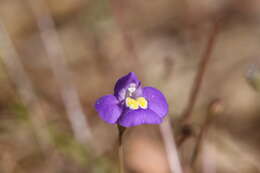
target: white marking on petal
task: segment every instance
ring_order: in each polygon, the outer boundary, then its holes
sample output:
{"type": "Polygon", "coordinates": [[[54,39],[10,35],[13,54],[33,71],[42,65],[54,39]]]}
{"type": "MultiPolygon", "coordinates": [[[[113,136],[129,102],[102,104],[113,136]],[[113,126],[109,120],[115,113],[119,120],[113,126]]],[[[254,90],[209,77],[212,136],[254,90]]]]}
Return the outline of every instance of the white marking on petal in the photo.
{"type": "Polygon", "coordinates": [[[136,84],[135,83],[131,83],[128,88],[129,94],[131,97],[132,95],[136,90],[136,84]]]}

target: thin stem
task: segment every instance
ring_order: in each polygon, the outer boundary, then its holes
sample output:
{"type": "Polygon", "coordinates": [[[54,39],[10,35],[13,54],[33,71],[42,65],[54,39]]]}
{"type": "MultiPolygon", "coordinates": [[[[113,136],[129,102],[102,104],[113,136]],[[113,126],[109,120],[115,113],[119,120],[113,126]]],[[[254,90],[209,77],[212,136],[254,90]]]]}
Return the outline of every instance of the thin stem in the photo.
{"type": "Polygon", "coordinates": [[[123,149],[123,138],[124,134],[126,131],[126,127],[124,127],[120,125],[116,126],[118,127],[118,155],[119,163],[118,161],[119,165],[119,173],[124,173],[124,164],[123,149]]]}
{"type": "Polygon", "coordinates": [[[160,125],[160,128],[164,143],[167,156],[168,162],[170,169],[171,173],[183,173],[181,163],[179,158],[178,153],[174,139],[174,135],[173,135],[171,126],[168,119],[169,118],[165,119],[164,123],[160,125]]]}
{"type": "Polygon", "coordinates": [[[119,173],[124,173],[124,158],[123,149],[123,145],[121,145],[123,144],[119,145],[118,151],[119,165],[119,173]]]}
{"type": "Polygon", "coordinates": [[[123,141],[123,136],[126,131],[126,127],[121,126],[121,125],[116,126],[118,127],[118,142],[119,146],[121,146],[123,141]]]}
{"type": "MultiPolygon", "coordinates": [[[[188,122],[192,115],[192,112],[193,110],[199,94],[203,80],[204,74],[205,76],[206,69],[209,63],[214,46],[215,45],[217,36],[219,32],[219,29],[221,20],[220,19],[215,22],[212,30],[209,36],[208,43],[207,41],[207,46],[203,54],[202,53],[201,61],[200,61],[197,73],[194,79],[194,80],[190,94],[188,103],[182,115],[182,117],[180,121],[183,125],[184,126],[188,127],[190,131],[193,131],[191,124],[188,122]]],[[[181,133],[179,139],[180,140],[177,143],[179,148],[186,140],[186,139],[190,137],[190,135],[186,135],[181,133]]]]}
{"type": "Polygon", "coordinates": [[[191,117],[193,109],[198,97],[205,72],[210,60],[212,53],[216,40],[217,35],[219,30],[219,23],[218,21],[214,24],[212,32],[210,34],[207,44],[207,46],[203,54],[202,53],[201,61],[200,61],[197,73],[193,83],[187,106],[183,114],[182,119],[183,122],[187,120],[191,117]]]}
{"type": "Polygon", "coordinates": [[[65,54],[57,32],[55,26],[54,22],[51,16],[47,5],[44,0],[28,0],[29,4],[36,19],[40,32],[41,38],[45,47],[49,60],[50,64],[50,68],[51,68],[60,88],[62,97],[68,117],[69,121],[70,121],[75,138],[81,143],[85,144],[85,143],[90,141],[91,135],[89,125],[86,116],[83,111],[81,105],[78,93],[72,81],[72,73],[68,67],[65,59],[65,54]]]}

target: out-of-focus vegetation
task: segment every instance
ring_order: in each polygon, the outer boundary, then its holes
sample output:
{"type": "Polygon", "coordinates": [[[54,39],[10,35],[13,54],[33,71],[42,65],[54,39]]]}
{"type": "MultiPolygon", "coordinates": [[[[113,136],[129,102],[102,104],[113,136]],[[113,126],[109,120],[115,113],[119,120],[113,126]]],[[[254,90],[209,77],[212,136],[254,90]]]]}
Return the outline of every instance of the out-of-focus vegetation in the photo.
{"type": "MultiPolygon", "coordinates": [[[[131,71],[136,72],[145,85],[155,86],[164,92],[169,102],[170,110],[169,115],[177,143],[184,132],[188,137],[178,149],[185,172],[255,173],[260,172],[260,136],[258,132],[260,128],[259,89],[260,51],[260,0],[199,0],[195,1],[167,0],[62,0],[42,0],[47,7],[37,6],[42,15],[37,17],[30,0],[1,0],[0,5],[0,25],[6,29],[0,34],[11,38],[12,44],[5,47],[7,39],[0,39],[0,157],[0,173],[7,173],[110,173],[118,172],[117,145],[117,130],[115,126],[106,124],[100,120],[93,107],[96,99],[102,95],[111,93],[115,81],[121,76],[131,71]],[[84,141],[77,140],[69,114],[74,115],[66,110],[67,106],[76,106],[67,104],[62,94],[61,82],[65,89],[72,85],[72,91],[78,93],[81,106],[89,127],[82,130],[88,130],[92,135],[84,141]],[[207,47],[212,30],[218,21],[219,23],[209,60],[206,64],[194,109],[191,113],[187,129],[183,128],[180,120],[187,105],[197,71],[201,68],[199,64],[207,47]],[[49,31],[46,13],[53,22],[60,41],[52,44],[62,48],[64,55],[55,57],[60,63],[54,65],[43,39],[51,40],[52,32],[41,38],[41,29],[49,31]],[[192,168],[188,166],[201,131],[205,130],[198,155],[192,168]],[[62,74],[62,58],[67,62],[65,70],[69,72],[69,76],[62,74]],[[21,64],[12,61],[11,51],[16,51],[18,60],[21,64]],[[214,116],[209,125],[205,125],[208,114],[214,116]],[[36,22],[40,19],[46,22],[40,29],[36,22]],[[31,85],[28,90],[28,81],[24,79],[25,74],[31,85]],[[25,73],[20,75],[20,64],[25,73]],[[14,63],[7,64],[8,60],[14,63]]],[[[144,125],[128,129],[124,137],[124,151],[126,171],[130,173],[169,173],[169,166],[163,142],[158,126],[144,125]]]]}

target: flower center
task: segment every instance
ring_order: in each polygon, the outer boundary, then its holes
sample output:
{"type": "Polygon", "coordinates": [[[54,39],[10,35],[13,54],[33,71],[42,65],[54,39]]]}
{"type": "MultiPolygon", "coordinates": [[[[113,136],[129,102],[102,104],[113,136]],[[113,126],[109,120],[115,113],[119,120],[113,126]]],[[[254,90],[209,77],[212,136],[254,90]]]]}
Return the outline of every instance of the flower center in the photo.
{"type": "Polygon", "coordinates": [[[137,110],[139,107],[143,109],[147,109],[148,105],[148,104],[147,100],[143,97],[139,97],[136,99],[130,98],[132,97],[127,97],[126,100],[126,106],[130,108],[130,109],[137,110]]]}
{"type": "Polygon", "coordinates": [[[129,96],[133,96],[133,94],[136,90],[136,86],[137,87],[135,83],[131,83],[128,88],[128,90],[127,88],[129,96]]]}

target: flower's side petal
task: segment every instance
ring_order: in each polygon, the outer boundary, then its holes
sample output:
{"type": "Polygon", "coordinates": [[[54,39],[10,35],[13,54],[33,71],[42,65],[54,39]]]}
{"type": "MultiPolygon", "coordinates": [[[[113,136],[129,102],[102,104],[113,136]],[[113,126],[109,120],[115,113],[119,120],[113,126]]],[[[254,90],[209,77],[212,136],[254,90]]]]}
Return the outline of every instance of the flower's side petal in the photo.
{"type": "Polygon", "coordinates": [[[125,95],[126,94],[126,90],[129,85],[129,84],[134,83],[138,86],[140,82],[137,78],[134,72],[131,72],[121,78],[117,81],[114,89],[114,94],[118,99],[119,97],[119,100],[122,100],[125,95]],[[121,97],[122,99],[120,99],[121,97]]]}
{"type": "Polygon", "coordinates": [[[121,126],[127,127],[138,126],[136,125],[147,124],[159,124],[163,121],[162,120],[156,113],[151,110],[147,109],[148,110],[141,109],[137,109],[139,110],[128,111],[122,116],[120,118],[118,122],[121,126]]]}
{"type": "Polygon", "coordinates": [[[167,115],[168,111],[168,104],[164,95],[158,90],[152,87],[144,87],[143,90],[143,95],[148,101],[148,108],[155,112],[156,113],[162,118],[167,115]]]}
{"type": "Polygon", "coordinates": [[[111,95],[107,95],[100,98],[96,101],[95,107],[100,116],[105,122],[115,124],[118,119],[120,116],[122,112],[122,110],[118,105],[118,101],[115,96],[111,95]]]}

